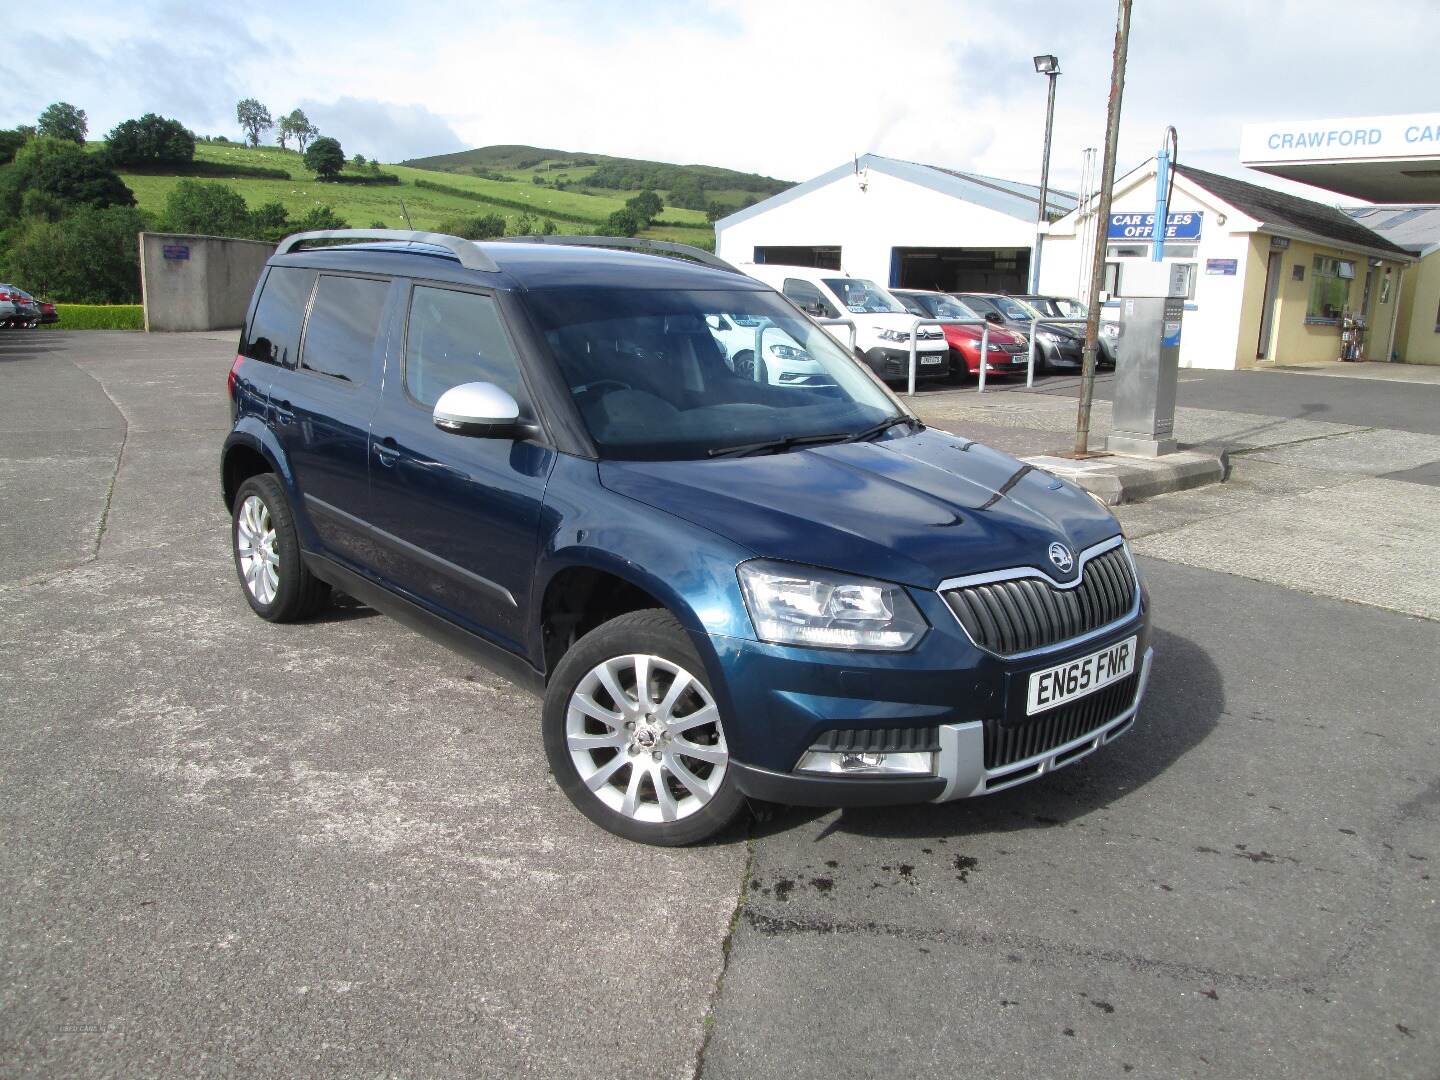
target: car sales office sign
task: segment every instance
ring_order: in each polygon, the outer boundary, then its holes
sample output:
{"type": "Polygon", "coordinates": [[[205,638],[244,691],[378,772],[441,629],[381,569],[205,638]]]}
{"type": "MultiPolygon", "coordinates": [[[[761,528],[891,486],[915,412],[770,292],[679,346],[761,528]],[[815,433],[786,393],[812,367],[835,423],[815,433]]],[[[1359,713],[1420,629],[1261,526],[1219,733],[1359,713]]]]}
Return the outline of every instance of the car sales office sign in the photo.
{"type": "MultiPolygon", "coordinates": [[[[1114,213],[1110,215],[1107,237],[1111,240],[1153,241],[1154,237],[1155,216],[1153,212],[1133,212],[1129,213],[1114,213]]],[[[1167,213],[1164,240],[1198,241],[1201,236],[1203,221],[1203,211],[1186,211],[1167,213]]]]}

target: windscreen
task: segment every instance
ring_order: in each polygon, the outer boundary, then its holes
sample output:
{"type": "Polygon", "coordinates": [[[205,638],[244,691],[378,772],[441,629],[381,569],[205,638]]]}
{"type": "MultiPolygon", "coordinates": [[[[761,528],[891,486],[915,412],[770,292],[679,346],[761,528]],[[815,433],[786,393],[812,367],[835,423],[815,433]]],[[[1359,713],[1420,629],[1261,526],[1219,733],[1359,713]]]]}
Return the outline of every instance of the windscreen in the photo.
{"type": "Polygon", "coordinates": [[[878,313],[903,313],[904,309],[890,296],[871,281],[864,279],[842,278],[828,278],[823,281],[838,297],[842,303],[850,312],[859,314],[878,313]]]}
{"type": "MultiPolygon", "coordinates": [[[[763,290],[646,290],[573,287],[530,291],[524,297],[602,457],[652,460],[703,459],[755,444],[848,437],[905,413],[825,330],[814,325],[776,294],[763,290]]],[[[786,445],[776,445],[763,452],[784,452],[786,445]]]]}

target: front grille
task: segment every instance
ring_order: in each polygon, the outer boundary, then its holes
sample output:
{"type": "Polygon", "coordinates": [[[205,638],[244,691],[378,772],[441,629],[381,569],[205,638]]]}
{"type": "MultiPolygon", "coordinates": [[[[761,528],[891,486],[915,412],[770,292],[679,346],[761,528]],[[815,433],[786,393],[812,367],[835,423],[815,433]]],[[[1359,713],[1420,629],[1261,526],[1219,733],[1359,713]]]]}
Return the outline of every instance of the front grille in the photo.
{"type": "Polygon", "coordinates": [[[812,745],[810,749],[820,751],[863,753],[894,753],[939,751],[939,736],[937,727],[916,728],[891,728],[836,730],[825,732],[812,745]]]}
{"type": "Polygon", "coordinates": [[[1136,583],[1129,559],[1120,546],[1092,558],[1085,564],[1081,582],[1069,589],[1057,589],[1044,579],[1031,577],[953,588],[942,594],[974,643],[1003,657],[1045,647],[1088,633],[1123,617],[1134,605],[1136,583]]]}
{"type": "Polygon", "coordinates": [[[987,770],[999,769],[1051,750],[1084,736],[1111,721],[1133,704],[1139,676],[1137,672],[1096,692],[1069,704],[1010,725],[994,720],[984,721],[984,762],[987,770]]]}
{"type": "Polygon", "coordinates": [[[997,345],[991,345],[991,349],[998,349],[1006,353],[1013,354],[1024,353],[1028,352],[1028,347],[1026,344],[1008,343],[1000,343],[997,345]]]}

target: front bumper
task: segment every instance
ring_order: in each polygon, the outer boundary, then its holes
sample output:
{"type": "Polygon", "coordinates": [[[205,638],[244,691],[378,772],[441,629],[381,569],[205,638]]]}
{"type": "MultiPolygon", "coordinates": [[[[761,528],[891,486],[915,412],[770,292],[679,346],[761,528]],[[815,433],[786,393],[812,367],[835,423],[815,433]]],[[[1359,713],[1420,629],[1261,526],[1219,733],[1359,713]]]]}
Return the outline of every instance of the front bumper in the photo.
{"type": "Polygon", "coordinates": [[[1132,726],[1145,691],[1151,665],[1148,600],[1142,588],[1136,610],[1119,621],[1092,634],[1008,659],[976,648],[937,593],[910,591],[932,629],[913,651],[901,654],[861,654],[830,650],[795,649],[740,639],[709,637],[720,670],[714,684],[725,715],[735,777],[740,790],[753,798],[782,804],[838,807],[937,802],[988,794],[1043,776],[1104,746],[1132,726]],[[1138,637],[1134,692],[1106,706],[1115,711],[1077,736],[1055,742],[1020,760],[994,754],[994,767],[986,767],[985,734],[1044,721],[1045,713],[1031,719],[1024,716],[1025,691],[1030,673],[1082,657],[1132,636],[1138,637]],[[801,756],[831,733],[916,733],[923,728],[935,753],[935,772],[921,775],[841,775],[794,771],[801,756]]]}
{"type": "MultiPolygon", "coordinates": [[[[865,356],[870,366],[883,379],[897,379],[908,378],[909,364],[909,349],[895,349],[875,347],[866,351],[865,356]]],[[[917,350],[916,379],[944,377],[950,373],[950,362],[948,346],[937,350],[932,342],[927,342],[927,349],[917,350]],[[937,358],[936,362],[925,362],[937,358]]]]}

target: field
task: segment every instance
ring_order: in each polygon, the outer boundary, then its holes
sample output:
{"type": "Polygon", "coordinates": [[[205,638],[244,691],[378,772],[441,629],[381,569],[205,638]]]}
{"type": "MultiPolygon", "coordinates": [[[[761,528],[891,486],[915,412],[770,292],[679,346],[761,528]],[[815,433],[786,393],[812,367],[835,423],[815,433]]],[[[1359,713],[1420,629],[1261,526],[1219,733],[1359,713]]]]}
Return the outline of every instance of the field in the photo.
{"type": "MultiPolygon", "coordinates": [[[[409,227],[432,230],[446,219],[462,215],[500,214],[513,232],[520,217],[528,211],[536,220],[550,212],[565,216],[554,221],[560,232],[584,234],[596,231],[609,215],[622,207],[632,192],[559,191],[530,182],[528,173],[515,172],[516,180],[491,180],[460,173],[440,172],[400,165],[383,165],[383,171],[399,177],[397,186],[319,183],[304,166],[299,154],[274,147],[249,148],[236,145],[201,143],[196,147],[196,160],[220,166],[277,168],[289,171],[292,181],[247,176],[203,178],[205,182],[225,183],[240,193],[252,209],[276,200],[295,218],[320,205],[328,205],[354,228],[382,224],[395,229],[409,227]],[[466,192],[465,196],[418,187],[418,179],[466,192]]],[[[640,235],[711,247],[714,233],[702,212],[666,206],[657,223],[640,235]]],[[[121,173],[143,210],[161,213],[167,195],[182,180],[181,176],[121,173]]]]}

